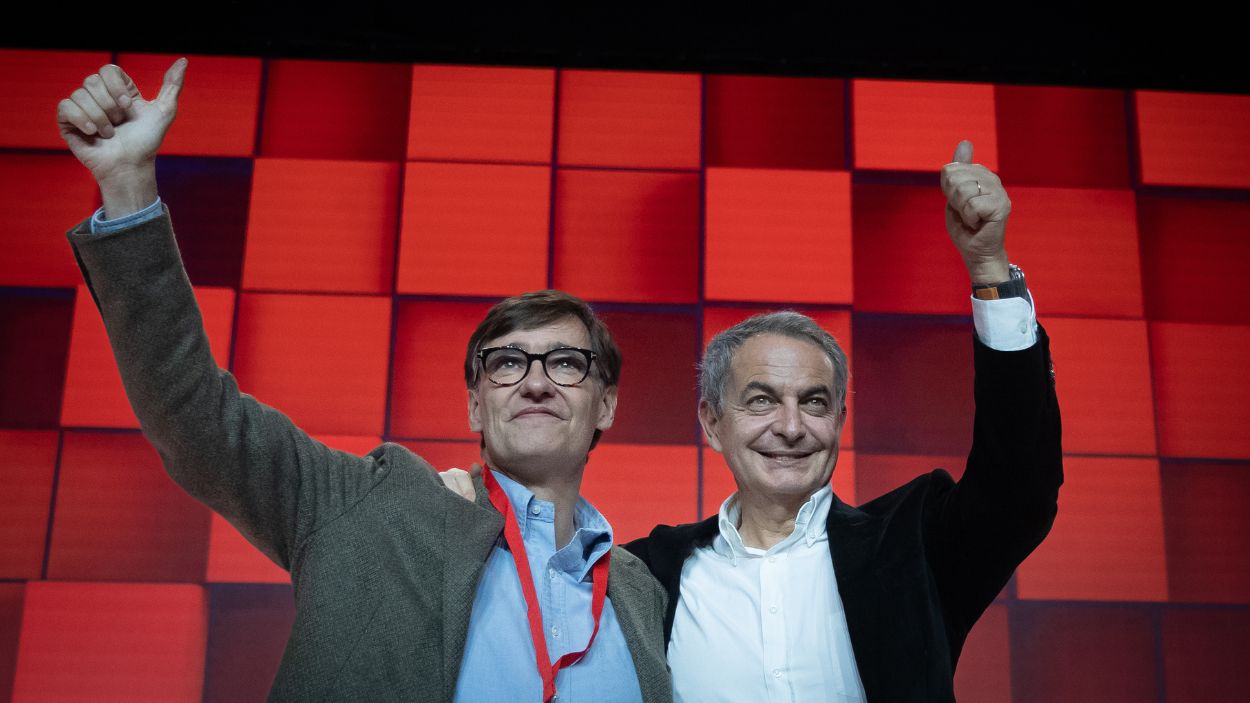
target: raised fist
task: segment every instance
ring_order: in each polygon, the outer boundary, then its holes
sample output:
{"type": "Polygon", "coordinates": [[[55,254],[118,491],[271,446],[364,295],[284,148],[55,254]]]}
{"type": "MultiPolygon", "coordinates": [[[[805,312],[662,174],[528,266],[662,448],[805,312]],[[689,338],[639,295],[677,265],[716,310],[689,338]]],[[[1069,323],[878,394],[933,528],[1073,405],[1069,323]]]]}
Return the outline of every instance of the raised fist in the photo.
{"type": "Polygon", "coordinates": [[[1011,203],[998,176],[983,165],[972,163],[973,144],[965,140],[958,144],[952,162],[943,167],[941,173],[941,187],[947,198],[945,217],[948,231],[967,267],[973,283],[993,284],[1006,281],[1010,276],[1004,242],[1006,223],[1011,210],[1011,203]]]}

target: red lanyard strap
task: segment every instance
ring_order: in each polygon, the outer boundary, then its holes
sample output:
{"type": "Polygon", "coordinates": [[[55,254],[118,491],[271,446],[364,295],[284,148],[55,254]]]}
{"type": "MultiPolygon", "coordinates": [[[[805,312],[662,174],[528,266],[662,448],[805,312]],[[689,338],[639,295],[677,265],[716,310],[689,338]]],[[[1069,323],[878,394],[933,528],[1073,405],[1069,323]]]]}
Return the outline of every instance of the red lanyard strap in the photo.
{"type": "Polygon", "coordinates": [[[504,516],[504,538],[511,551],[526,602],[530,630],[535,650],[536,666],[543,682],[543,701],[551,701],[556,694],[555,679],[559,671],[578,662],[590,648],[597,634],[606,597],[610,557],[610,550],[595,562],[592,568],[592,612],[594,627],[585,648],[579,651],[564,654],[553,666],[550,661],[543,630],[542,616],[528,559],[518,521],[513,517],[511,503],[489,468],[485,468],[482,475],[492,505],[504,516]]]}

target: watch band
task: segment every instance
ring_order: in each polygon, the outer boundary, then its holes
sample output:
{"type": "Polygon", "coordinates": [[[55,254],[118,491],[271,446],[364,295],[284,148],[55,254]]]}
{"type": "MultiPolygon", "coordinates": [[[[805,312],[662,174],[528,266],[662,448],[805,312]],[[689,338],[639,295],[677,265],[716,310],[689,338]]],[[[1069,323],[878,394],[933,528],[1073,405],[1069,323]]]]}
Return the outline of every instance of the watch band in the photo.
{"type": "Polygon", "coordinates": [[[1016,297],[1026,297],[1027,289],[1023,272],[1017,265],[1009,264],[1010,277],[1007,281],[996,284],[973,285],[973,296],[981,300],[995,300],[1016,297]]]}

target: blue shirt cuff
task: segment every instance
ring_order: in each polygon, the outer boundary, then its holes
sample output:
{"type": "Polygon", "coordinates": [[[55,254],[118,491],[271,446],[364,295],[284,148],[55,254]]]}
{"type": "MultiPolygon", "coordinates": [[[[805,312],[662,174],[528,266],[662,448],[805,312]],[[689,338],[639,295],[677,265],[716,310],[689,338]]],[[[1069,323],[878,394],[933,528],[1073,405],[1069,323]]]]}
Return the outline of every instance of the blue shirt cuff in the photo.
{"type": "Polygon", "coordinates": [[[110,220],[104,220],[104,207],[97,209],[90,219],[90,231],[94,234],[106,234],[144,223],[157,218],[162,214],[162,203],[159,196],[152,204],[136,212],[110,220]]]}

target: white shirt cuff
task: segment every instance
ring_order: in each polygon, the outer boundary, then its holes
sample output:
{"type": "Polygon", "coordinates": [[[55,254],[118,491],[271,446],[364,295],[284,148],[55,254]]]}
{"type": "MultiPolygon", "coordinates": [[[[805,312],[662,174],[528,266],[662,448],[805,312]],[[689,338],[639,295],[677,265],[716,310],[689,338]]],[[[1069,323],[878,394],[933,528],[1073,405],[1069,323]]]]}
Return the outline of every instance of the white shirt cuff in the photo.
{"type": "Polygon", "coordinates": [[[982,300],[972,297],[973,320],[977,335],[981,342],[992,349],[999,351],[1018,351],[1032,346],[1037,340],[1037,321],[1031,291],[1026,298],[1016,297],[993,300],[982,300]]]}

